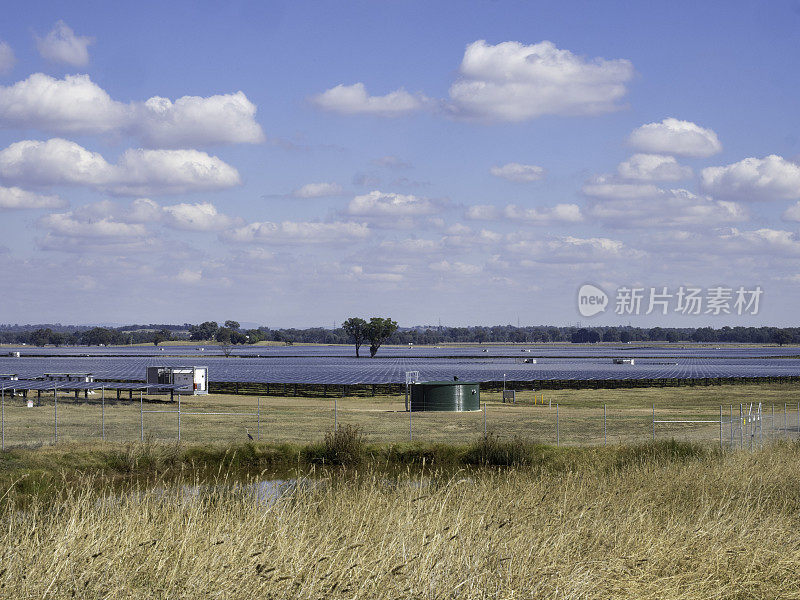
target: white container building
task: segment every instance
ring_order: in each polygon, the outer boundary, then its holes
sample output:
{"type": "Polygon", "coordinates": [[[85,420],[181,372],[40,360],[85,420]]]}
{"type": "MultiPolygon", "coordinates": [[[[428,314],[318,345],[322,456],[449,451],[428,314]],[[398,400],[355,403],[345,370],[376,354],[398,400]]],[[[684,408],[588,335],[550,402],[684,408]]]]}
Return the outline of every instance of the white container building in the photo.
{"type": "MultiPolygon", "coordinates": [[[[186,390],[178,390],[178,393],[196,395],[208,394],[208,367],[202,366],[175,367],[159,366],[151,366],[147,367],[146,378],[146,383],[154,385],[166,385],[183,386],[186,390]]],[[[159,389],[148,389],[148,394],[155,393],[159,393],[159,389]]]]}

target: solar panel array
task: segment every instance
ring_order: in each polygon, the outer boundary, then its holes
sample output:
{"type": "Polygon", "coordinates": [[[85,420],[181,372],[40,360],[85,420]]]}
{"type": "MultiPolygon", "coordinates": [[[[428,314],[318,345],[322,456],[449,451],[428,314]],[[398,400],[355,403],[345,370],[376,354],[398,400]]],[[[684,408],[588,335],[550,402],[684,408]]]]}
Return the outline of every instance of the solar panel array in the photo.
{"type": "MultiPolygon", "coordinates": [[[[614,365],[609,357],[596,355],[592,358],[543,356],[539,354],[520,354],[519,359],[487,356],[479,358],[389,357],[371,359],[336,356],[276,356],[269,358],[204,356],[196,360],[197,366],[209,366],[209,381],[253,383],[361,384],[404,383],[406,371],[418,370],[423,380],[450,379],[454,376],[471,381],[593,380],[648,379],[665,379],[800,376],[800,358],[710,358],[706,357],[652,358],[637,358],[634,365],[614,365]],[[522,363],[520,359],[535,356],[537,364],[522,363]]],[[[144,380],[147,366],[186,366],[192,359],[163,356],[132,356],[123,357],[42,357],[0,358],[0,373],[16,373],[22,380],[37,377],[46,372],[90,372],[98,379],[144,380]]]]}

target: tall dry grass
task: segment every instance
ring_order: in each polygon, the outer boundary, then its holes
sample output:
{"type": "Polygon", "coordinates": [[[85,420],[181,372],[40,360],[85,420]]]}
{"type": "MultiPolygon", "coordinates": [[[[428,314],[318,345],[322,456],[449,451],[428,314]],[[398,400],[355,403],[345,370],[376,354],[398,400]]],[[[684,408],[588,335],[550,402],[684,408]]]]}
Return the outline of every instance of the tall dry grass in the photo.
{"type": "Polygon", "coordinates": [[[800,598],[800,446],[778,445],[760,453],[642,458],[621,463],[593,463],[561,471],[514,469],[444,474],[412,472],[393,479],[377,473],[327,475],[273,502],[225,480],[223,472],[215,485],[200,488],[166,484],[98,495],[90,478],[68,490],[55,504],[36,500],[22,509],[7,503],[0,520],[0,596],[12,598],[577,598],[800,598]]]}

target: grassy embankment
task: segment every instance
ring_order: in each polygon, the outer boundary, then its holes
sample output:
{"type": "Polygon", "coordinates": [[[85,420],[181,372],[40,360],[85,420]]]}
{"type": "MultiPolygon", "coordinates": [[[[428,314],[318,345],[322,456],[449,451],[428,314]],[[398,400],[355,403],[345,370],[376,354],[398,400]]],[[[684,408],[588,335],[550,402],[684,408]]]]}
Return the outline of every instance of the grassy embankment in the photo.
{"type": "MultiPolygon", "coordinates": [[[[800,400],[799,384],[596,390],[558,390],[535,393],[529,391],[517,392],[517,405],[502,404],[500,392],[482,392],[482,400],[487,402],[487,431],[499,436],[543,443],[556,443],[556,403],[559,407],[559,438],[562,445],[603,445],[603,404],[607,405],[607,443],[644,443],[652,438],[652,408],[655,403],[657,418],[667,420],[717,420],[720,405],[726,405],[722,417],[727,420],[731,403],[737,416],[739,403],[763,402],[766,434],[772,435],[771,408],[775,407],[775,428],[782,429],[784,403],[789,403],[788,434],[797,435],[796,405],[800,400]],[[545,406],[533,404],[544,396],[545,406]]],[[[250,413],[231,416],[181,415],[181,440],[190,443],[246,443],[248,432],[258,439],[257,397],[214,394],[182,398],[181,411],[250,413]]],[[[260,399],[260,441],[300,444],[317,442],[334,424],[334,398],[268,396],[260,399]]],[[[409,419],[402,396],[336,398],[339,422],[361,426],[371,443],[400,443],[409,439],[409,419]]],[[[49,444],[54,440],[54,409],[52,396],[43,395],[41,407],[27,408],[21,398],[6,399],[6,446],[49,444]]],[[[411,425],[414,439],[423,442],[465,444],[484,434],[482,413],[414,413],[411,425]]],[[[59,443],[101,441],[101,407],[98,393],[87,400],[64,396],[59,399],[59,443]]],[[[139,397],[132,401],[107,399],[105,412],[106,440],[113,442],[137,441],[142,437],[139,397]]],[[[719,424],[709,423],[700,425],[658,425],[656,438],[711,442],[719,439],[719,424]]],[[[177,413],[144,413],[145,439],[169,443],[176,440],[178,420],[177,413]]],[[[144,410],[176,411],[177,405],[156,397],[144,401],[144,410]]]]}
{"type": "Polygon", "coordinates": [[[6,597],[165,598],[599,598],[800,598],[800,445],[779,443],[762,452],[722,454],[707,447],[664,443],[654,446],[551,450],[550,458],[516,468],[461,471],[412,471],[394,478],[367,465],[347,474],[317,473],[318,479],[273,503],[248,486],[234,485],[224,469],[209,486],[185,486],[169,482],[97,491],[95,475],[68,482],[58,498],[35,498],[23,506],[6,503],[0,510],[0,595],[6,597]]]}

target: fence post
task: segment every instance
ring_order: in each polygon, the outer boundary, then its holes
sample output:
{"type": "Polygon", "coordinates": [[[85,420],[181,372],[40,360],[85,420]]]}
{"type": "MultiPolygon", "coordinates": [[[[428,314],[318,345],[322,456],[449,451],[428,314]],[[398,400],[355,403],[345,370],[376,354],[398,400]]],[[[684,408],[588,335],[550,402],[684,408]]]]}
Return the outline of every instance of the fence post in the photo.
{"type": "Polygon", "coordinates": [[[0,394],[2,394],[2,422],[0,426],[0,429],[2,429],[2,447],[0,448],[3,452],[5,449],[5,444],[4,440],[5,436],[4,413],[4,392],[5,388],[3,386],[0,390],[0,394]]]}
{"type": "Polygon", "coordinates": [[[655,406],[653,402],[652,409],[652,437],[653,443],[655,440],[655,406]]]}
{"type": "Polygon", "coordinates": [[[719,410],[719,438],[720,448],[722,451],[723,447],[723,436],[722,415],[722,405],[720,405],[719,410]]]}
{"type": "Polygon", "coordinates": [[[412,418],[413,412],[410,408],[409,411],[409,441],[413,441],[413,420],[412,418]]]}
{"type": "Polygon", "coordinates": [[[787,419],[787,405],[788,404],[784,403],[784,424],[783,426],[784,438],[788,438],[787,419]]]}
{"type": "Polygon", "coordinates": [[[730,447],[731,452],[734,448],[734,436],[733,419],[733,415],[732,404],[730,404],[730,416],[729,420],[730,436],[730,447]]]}
{"type": "Polygon", "coordinates": [[[144,437],[143,414],[143,398],[140,390],[140,438],[142,443],[144,441],[144,437]]]}
{"type": "Polygon", "coordinates": [[[103,385],[101,393],[101,432],[102,440],[104,441],[106,440],[105,431],[105,389],[103,385]]]}
{"type": "Polygon", "coordinates": [[[604,446],[608,445],[607,444],[607,406],[605,403],[604,405],[603,420],[604,442],[604,446]]]}
{"type": "Polygon", "coordinates": [[[559,420],[559,405],[557,402],[556,407],[556,437],[557,447],[560,446],[560,441],[559,420]]]}
{"type": "Polygon", "coordinates": [[[181,440],[181,397],[179,392],[178,395],[178,411],[177,420],[178,418],[177,425],[177,437],[179,443],[181,440]]]}
{"type": "Polygon", "coordinates": [[[257,440],[260,441],[260,397],[258,397],[257,402],[258,400],[257,407],[257,440]]]}
{"type": "Polygon", "coordinates": [[[484,433],[484,437],[486,437],[487,433],[486,409],[486,402],[484,402],[483,405],[483,417],[484,433]]]}
{"type": "Polygon", "coordinates": [[[338,399],[334,398],[334,431],[335,433],[338,429],[338,405],[337,400],[338,399]]]}
{"type": "Polygon", "coordinates": [[[58,422],[57,399],[57,386],[54,385],[54,443],[57,443],[58,439],[58,422]]]}
{"type": "Polygon", "coordinates": [[[740,450],[743,449],[744,426],[743,415],[743,406],[740,402],[739,426],[740,430],[740,450]]]}
{"type": "Polygon", "coordinates": [[[772,403],[771,408],[771,431],[770,440],[774,440],[775,435],[774,422],[774,403],[772,403]]]}

